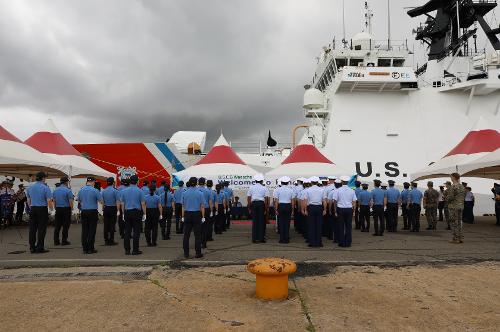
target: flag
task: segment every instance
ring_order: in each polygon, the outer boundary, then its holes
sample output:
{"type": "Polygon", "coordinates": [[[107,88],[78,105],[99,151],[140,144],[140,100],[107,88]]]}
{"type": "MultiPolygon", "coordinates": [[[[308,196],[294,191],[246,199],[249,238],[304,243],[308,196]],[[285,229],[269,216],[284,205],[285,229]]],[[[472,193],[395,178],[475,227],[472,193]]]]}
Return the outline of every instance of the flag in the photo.
{"type": "Polygon", "coordinates": [[[267,142],[267,146],[269,147],[273,147],[277,146],[277,142],[271,137],[271,133],[269,129],[269,133],[267,142]]]}

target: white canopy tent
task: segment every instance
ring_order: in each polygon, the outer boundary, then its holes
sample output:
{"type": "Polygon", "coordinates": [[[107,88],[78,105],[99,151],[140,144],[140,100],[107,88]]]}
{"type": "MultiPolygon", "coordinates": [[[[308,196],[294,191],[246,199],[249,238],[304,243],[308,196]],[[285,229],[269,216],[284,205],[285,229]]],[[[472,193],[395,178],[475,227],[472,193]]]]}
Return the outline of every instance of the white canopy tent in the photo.
{"type": "Polygon", "coordinates": [[[338,166],[327,158],[305,137],[304,137],[285,160],[281,164],[281,165],[267,173],[266,177],[270,179],[276,179],[282,176],[287,176],[291,178],[306,177],[316,176],[325,177],[333,175],[349,175],[352,173],[338,166]]]}
{"type": "Polygon", "coordinates": [[[498,120],[481,117],[471,130],[457,146],[451,150],[448,154],[438,161],[411,175],[412,179],[415,181],[433,178],[446,177],[455,172],[462,174],[466,173],[475,162],[477,160],[500,148],[500,133],[498,120]]]}
{"type": "Polygon", "coordinates": [[[467,177],[475,177],[491,179],[500,180],[500,148],[488,154],[467,164],[463,165],[462,169],[464,173],[463,175],[467,177]]]}
{"type": "Polygon", "coordinates": [[[23,179],[28,179],[39,171],[43,171],[51,178],[55,178],[64,176],[64,171],[65,166],[59,163],[55,160],[43,154],[29,146],[23,143],[16,137],[1,126],[0,127],[0,175],[11,176],[23,179]]]}
{"type": "Polygon", "coordinates": [[[180,172],[173,174],[179,179],[185,181],[192,177],[203,177],[214,182],[214,184],[225,181],[229,181],[231,186],[242,189],[248,188],[252,183],[252,178],[257,172],[249,166],[245,164],[229,145],[223,135],[221,135],[210,151],[200,160],[194,165],[180,172]]]}
{"type": "Polygon", "coordinates": [[[45,124],[42,130],[34,134],[24,142],[52,159],[56,160],[62,164],[66,165],[64,171],[69,177],[84,178],[88,176],[93,176],[104,179],[110,177],[115,177],[115,174],[109,172],[96,165],[86,158],[81,155],[64,137],[57,128],[52,120],[50,118],[45,124]]]}

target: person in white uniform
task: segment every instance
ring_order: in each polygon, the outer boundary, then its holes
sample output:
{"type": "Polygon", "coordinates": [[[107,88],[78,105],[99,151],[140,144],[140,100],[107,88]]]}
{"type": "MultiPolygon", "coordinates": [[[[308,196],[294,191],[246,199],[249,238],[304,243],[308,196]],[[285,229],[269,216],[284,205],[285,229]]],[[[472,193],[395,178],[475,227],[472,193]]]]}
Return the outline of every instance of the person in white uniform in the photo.
{"type": "Polygon", "coordinates": [[[335,191],[333,195],[333,199],[334,213],[338,218],[339,230],[339,247],[350,247],[352,243],[352,225],[353,209],[357,201],[355,191],[347,186],[348,182],[350,179],[347,175],[340,178],[342,182],[342,187],[335,191]]]}
{"type": "Polygon", "coordinates": [[[305,205],[307,206],[305,213],[307,217],[308,231],[309,247],[323,247],[322,240],[322,230],[323,216],[326,215],[326,208],[323,202],[323,188],[317,187],[320,180],[317,176],[310,178],[311,183],[311,187],[305,191],[304,196],[305,205]]]}
{"type": "Polygon", "coordinates": [[[252,243],[266,243],[265,237],[266,219],[265,221],[266,214],[269,204],[269,193],[268,189],[264,185],[264,177],[261,173],[254,176],[255,183],[250,187],[247,194],[247,203],[251,213],[252,217],[252,243]]]}
{"type": "Polygon", "coordinates": [[[279,243],[288,244],[290,239],[289,233],[291,216],[292,212],[292,208],[293,190],[289,186],[290,178],[286,176],[281,178],[281,187],[277,188],[274,193],[275,199],[275,210],[277,214],[278,218],[278,225],[279,229],[280,239],[279,243]]]}

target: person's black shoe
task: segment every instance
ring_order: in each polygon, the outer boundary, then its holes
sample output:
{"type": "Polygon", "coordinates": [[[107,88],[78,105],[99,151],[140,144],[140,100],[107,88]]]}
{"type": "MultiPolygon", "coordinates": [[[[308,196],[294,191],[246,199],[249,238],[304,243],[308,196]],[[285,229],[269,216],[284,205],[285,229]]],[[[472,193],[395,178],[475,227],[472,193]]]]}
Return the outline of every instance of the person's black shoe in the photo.
{"type": "Polygon", "coordinates": [[[310,244],[308,244],[308,247],[312,247],[310,248],[315,247],[314,245],[310,244]]]}
{"type": "Polygon", "coordinates": [[[378,233],[373,233],[375,234],[371,234],[374,236],[378,236],[378,233]]]}
{"type": "Polygon", "coordinates": [[[90,254],[94,254],[98,252],[97,250],[93,249],[91,250],[89,250],[88,253],[90,254]]]}
{"type": "Polygon", "coordinates": [[[212,238],[206,240],[210,242],[213,241],[215,240],[212,238]]]}
{"type": "Polygon", "coordinates": [[[164,240],[170,240],[171,239],[170,236],[166,236],[164,240]]]}
{"type": "Polygon", "coordinates": [[[153,243],[152,245],[153,247],[157,247],[157,243],[153,243]]]}
{"type": "Polygon", "coordinates": [[[153,244],[149,243],[148,242],[147,247],[153,247],[153,244]]]}
{"type": "Polygon", "coordinates": [[[38,249],[36,252],[41,254],[46,253],[50,252],[48,251],[50,250],[42,249],[38,249]]]}
{"type": "Polygon", "coordinates": [[[140,251],[136,251],[132,252],[132,255],[141,255],[142,253],[142,251],[138,250],[140,251]]]}
{"type": "Polygon", "coordinates": [[[30,249],[30,253],[33,254],[37,253],[36,250],[37,249],[30,249]]]}
{"type": "Polygon", "coordinates": [[[126,255],[131,255],[130,251],[126,251],[125,254],[126,255]]]}
{"type": "Polygon", "coordinates": [[[118,245],[118,243],[113,241],[114,242],[110,242],[109,244],[110,246],[114,246],[118,245]]]}
{"type": "Polygon", "coordinates": [[[266,243],[268,241],[265,240],[263,240],[259,242],[263,243],[266,243]]]}
{"type": "Polygon", "coordinates": [[[72,244],[68,241],[64,241],[60,244],[63,246],[67,246],[72,244]]]}
{"type": "MultiPolygon", "coordinates": [[[[447,230],[451,230],[451,227],[448,226],[446,229],[447,230]]],[[[500,226],[500,225],[499,224],[499,226],[500,226]]]]}
{"type": "Polygon", "coordinates": [[[207,248],[206,244],[203,244],[202,247],[202,249],[206,249],[207,248]]]}
{"type": "Polygon", "coordinates": [[[324,247],[323,244],[319,244],[317,247],[324,247]]]}
{"type": "Polygon", "coordinates": [[[253,245],[254,244],[258,244],[260,242],[256,240],[252,240],[253,245]]]}
{"type": "Polygon", "coordinates": [[[54,246],[58,246],[62,244],[58,241],[56,242],[54,242],[54,246]]]}
{"type": "Polygon", "coordinates": [[[184,258],[187,259],[189,259],[189,254],[184,254],[184,258]]]}
{"type": "Polygon", "coordinates": [[[202,254],[197,254],[196,253],[195,258],[200,259],[198,258],[202,258],[205,256],[202,254]]]}

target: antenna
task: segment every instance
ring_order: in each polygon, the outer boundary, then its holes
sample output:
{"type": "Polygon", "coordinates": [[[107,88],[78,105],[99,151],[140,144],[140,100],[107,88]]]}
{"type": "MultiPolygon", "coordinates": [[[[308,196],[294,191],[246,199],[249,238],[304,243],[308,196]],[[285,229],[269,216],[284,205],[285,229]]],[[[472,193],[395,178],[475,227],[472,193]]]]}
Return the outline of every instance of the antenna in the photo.
{"type": "Polygon", "coordinates": [[[388,50],[391,50],[391,19],[390,4],[390,0],[387,0],[388,19],[388,50]]]}
{"type": "Polygon", "coordinates": [[[369,1],[365,1],[365,31],[367,31],[371,36],[372,32],[372,24],[373,12],[370,8],[368,2],[369,1]]]}
{"type": "Polygon", "coordinates": [[[345,48],[347,44],[346,36],[346,32],[345,15],[345,0],[343,0],[342,3],[343,22],[343,37],[342,42],[345,48]]]}

